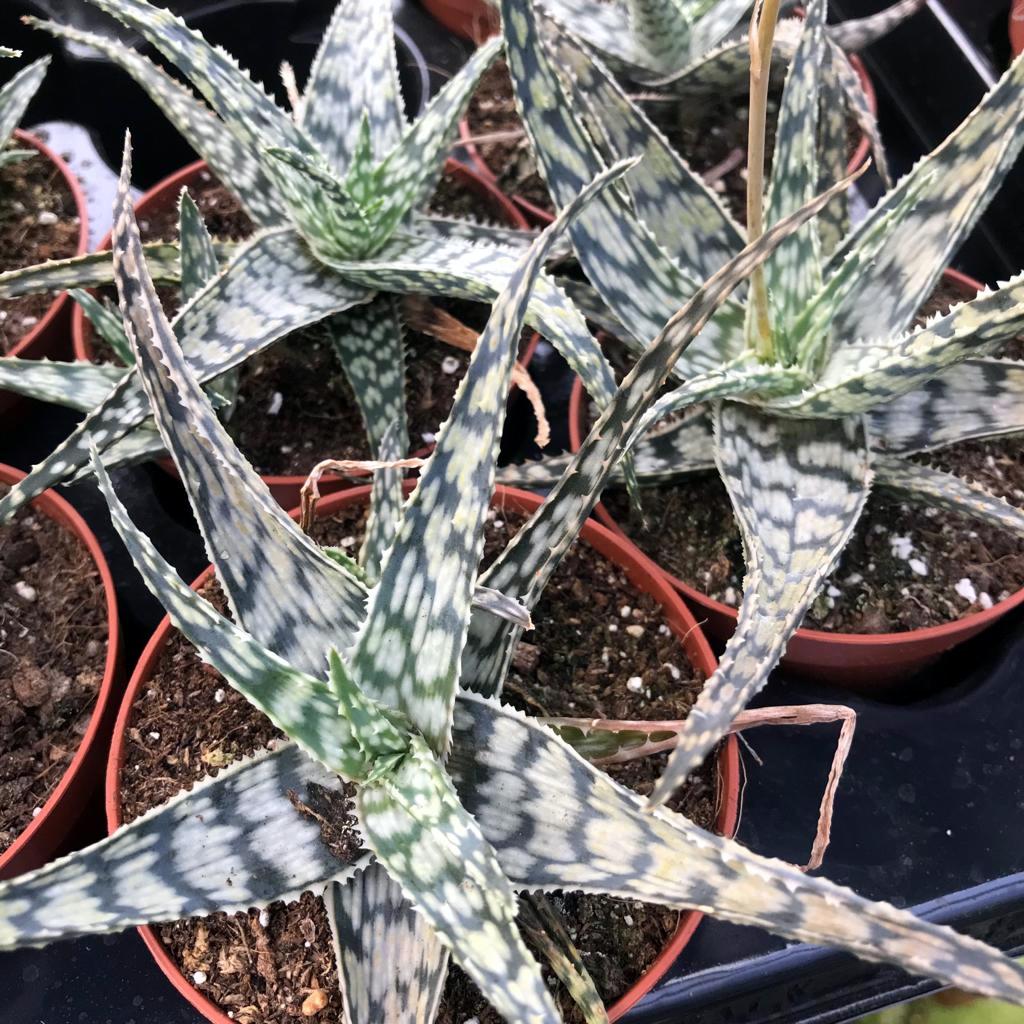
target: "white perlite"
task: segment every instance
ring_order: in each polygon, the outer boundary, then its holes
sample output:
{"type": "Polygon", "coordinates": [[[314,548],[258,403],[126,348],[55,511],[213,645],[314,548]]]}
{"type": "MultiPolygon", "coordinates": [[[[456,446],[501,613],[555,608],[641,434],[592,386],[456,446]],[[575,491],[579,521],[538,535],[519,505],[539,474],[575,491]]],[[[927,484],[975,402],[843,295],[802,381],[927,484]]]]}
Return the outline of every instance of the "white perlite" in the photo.
{"type": "Polygon", "coordinates": [[[267,411],[267,414],[271,416],[277,416],[281,410],[284,398],[282,393],[276,390],[272,395],[267,411]]]}
{"type": "Polygon", "coordinates": [[[17,580],[14,585],[14,590],[17,596],[28,603],[32,603],[36,601],[37,595],[36,589],[23,580],[17,580]]]}
{"type": "Polygon", "coordinates": [[[643,690],[643,681],[641,677],[637,676],[632,676],[627,681],[627,687],[631,692],[638,693],[643,690]]]}
{"type": "Polygon", "coordinates": [[[928,575],[928,566],[924,561],[918,558],[910,558],[908,561],[908,566],[915,574],[923,576],[928,575]]]}
{"type": "Polygon", "coordinates": [[[268,927],[270,923],[270,915],[268,909],[262,909],[259,914],[259,925],[264,929],[268,927]]]}
{"type": "Polygon", "coordinates": [[[224,701],[226,694],[224,688],[218,688],[214,694],[214,700],[216,703],[220,703],[224,701]]]}
{"type": "Polygon", "coordinates": [[[909,537],[897,536],[890,536],[889,540],[891,551],[893,556],[905,561],[909,559],[914,549],[914,545],[909,537]]]}
{"type": "Polygon", "coordinates": [[[206,971],[198,970],[193,973],[192,978],[195,984],[200,985],[205,983],[208,977],[206,971]]]}
{"type": "Polygon", "coordinates": [[[970,579],[966,578],[961,578],[956,584],[954,589],[959,596],[971,604],[975,603],[978,599],[978,595],[975,587],[970,579]]]}
{"type": "Polygon", "coordinates": [[[454,375],[459,369],[461,364],[459,360],[452,356],[445,356],[441,363],[441,370],[444,375],[454,375]]]}

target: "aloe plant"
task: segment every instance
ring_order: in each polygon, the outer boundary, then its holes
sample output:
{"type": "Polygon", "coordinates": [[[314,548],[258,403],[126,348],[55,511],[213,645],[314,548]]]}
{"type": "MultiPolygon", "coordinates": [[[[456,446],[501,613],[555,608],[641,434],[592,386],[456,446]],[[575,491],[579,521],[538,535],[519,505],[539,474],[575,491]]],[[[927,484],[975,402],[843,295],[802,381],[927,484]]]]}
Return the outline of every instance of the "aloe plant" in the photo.
{"type": "MultiPolygon", "coordinates": [[[[700,104],[723,94],[743,91],[748,61],[746,37],[739,29],[754,3],[745,0],[545,0],[545,9],[586,43],[624,81],[676,96],[689,103],[700,104]]],[[[868,46],[922,7],[925,0],[902,0],[873,15],[827,27],[827,57],[840,87],[834,112],[841,117],[852,115],[869,141],[881,174],[887,175],[886,160],[873,113],[859,76],[846,55],[868,46]]],[[[788,18],[780,25],[772,70],[779,74],[794,54],[800,33],[800,19],[788,18]]],[[[757,0],[757,5],[775,9],[791,6],[776,0],[757,0]]]]}
{"type": "MultiPolygon", "coordinates": [[[[204,382],[213,380],[293,330],[324,319],[362,414],[373,458],[383,458],[386,432],[396,423],[394,444],[405,446],[404,342],[395,295],[419,293],[491,302],[508,277],[530,235],[421,213],[439,177],[459,116],[477,81],[497,52],[497,41],[480,48],[413,124],[406,124],[399,94],[390,7],[375,0],[341,0],[327,29],[296,111],[283,110],[228,57],[167,11],[140,0],[90,0],[143,37],[181,70],[205,102],[121,43],[63,25],[36,21],[37,27],[102,51],[136,80],[242,204],[260,231],[232,252],[226,266],[191,297],[173,322],[193,369],[204,382]]],[[[149,449],[136,432],[155,438],[136,368],[123,371],[8,362],[0,364],[2,385],[35,396],[59,396],[89,413],[76,431],[0,501],[1,521],[41,490],[81,471],[88,463],[89,444],[96,443],[109,467],[149,449]]],[[[609,400],[615,380],[582,315],[551,280],[542,274],[531,297],[526,320],[556,346],[597,395],[609,400]]],[[[92,287],[111,282],[109,259],[97,255],[0,275],[0,298],[30,290],[92,287]]],[[[174,247],[153,247],[154,272],[165,278],[182,272],[174,247]]]]}
{"type": "MultiPolygon", "coordinates": [[[[557,1021],[551,997],[516,927],[516,893],[569,888],[704,910],[796,938],[832,943],[989,994],[1024,1002],[1024,969],[978,942],[757,855],[662,808],[645,814],[640,798],[615,784],[543,725],[501,705],[496,693],[470,693],[464,646],[469,633],[513,604],[527,610],[536,594],[501,592],[502,601],[479,600],[478,566],[515,348],[530,293],[555,234],[630,165],[620,163],[598,176],[522,258],[494,309],[419,485],[403,506],[392,504],[388,487],[374,489],[375,515],[383,524],[358,573],[317,546],[284,514],[227,436],[158,301],[130,208],[128,160],[121,177],[113,243],[115,274],[136,367],[164,443],[176,461],[235,621],[222,616],[185,585],[129,520],[93,447],[93,465],[119,531],[145,581],[203,657],[287,734],[290,742],[224,770],[92,846],[0,886],[0,949],[198,914],[258,906],[311,889],[323,892],[335,933],[346,1020],[364,1022],[434,1019],[450,952],[504,1017],[516,1021],[557,1021]],[[364,847],[349,864],[336,858],[290,800],[315,784],[337,794],[345,782],[355,784],[352,808],[364,847]]],[[[650,405],[682,350],[744,276],[829,199],[834,190],[773,227],[715,274],[671,320],[637,365],[649,387],[619,390],[609,405],[598,469],[579,460],[565,479],[610,473],[613,451],[650,405]]],[[[553,554],[570,545],[583,519],[575,515],[552,522],[547,505],[516,534],[519,548],[553,554]]],[[[579,968],[542,905],[532,901],[523,922],[556,944],[549,952],[564,976],[579,980],[579,968]]]]}
{"type": "MultiPolygon", "coordinates": [[[[715,675],[708,681],[652,799],[659,804],[701,759],[767,678],[847,544],[873,485],[1024,534],[1024,513],[967,480],[918,464],[911,456],[963,440],[1020,432],[1024,362],[991,357],[1024,326],[1024,285],[1020,276],[915,328],[914,316],[1024,145],[1024,114],[1019,103],[1024,63],[1016,61],[968,119],[891,190],[856,228],[848,230],[845,196],[837,197],[810,223],[785,240],[740,301],[727,303],[671,370],[679,386],[656,403],[630,436],[641,481],[651,482],[715,466],[726,486],[743,539],[746,573],[738,626],[715,675]],[[665,426],[659,420],[702,403],[703,412],[665,426]]],[[[532,7],[504,5],[509,58],[520,101],[552,193],[564,202],[580,176],[602,165],[601,151],[644,151],[648,156],[626,182],[633,208],[609,192],[571,228],[575,247],[593,288],[585,297],[619,323],[617,334],[638,354],[675,304],[742,245],[742,234],[582,44],[532,7]],[[535,101],[553,91],[560,103],[535,101]],[[587,130],[570,113],[584,111],[587,130]]],[[[837,87],[828,70],[823,2],[810,3],[805,28],[786,82],[767,210],[768,223],[794,209],[835,168],[818,166],[816,139],[834,126],[819,116],[818,96],[837,87]]],[[[512,471],[505,482],[558,481],[565,459],[512,471]]],[[[499,666],[507,640],[490,627],[477,656],[499,666]]],[[[523,571],[497,563],[486,576],[491,585],[504,588],[523,571]]],[[[586,479],[565,495],[565,508],[596,494],[586,479]]],[[[608,426],[602,414],[580,452],[585,461],[608,426]]],[[[639,363],[624,385],[639,387],[639,363]]]]}
{"type": "MultiPolygon", "coordinates": [[[[37,60],[22,69],[0,88],[0,168],[6,164],[29,155],[31,151],[6,148],[28,105],[39,88],[45,76],[49,61],[48,56],[37,60]]],[[[13,58],[20,56],[21,52],[0,46],[0,57],[13,58]]]]}

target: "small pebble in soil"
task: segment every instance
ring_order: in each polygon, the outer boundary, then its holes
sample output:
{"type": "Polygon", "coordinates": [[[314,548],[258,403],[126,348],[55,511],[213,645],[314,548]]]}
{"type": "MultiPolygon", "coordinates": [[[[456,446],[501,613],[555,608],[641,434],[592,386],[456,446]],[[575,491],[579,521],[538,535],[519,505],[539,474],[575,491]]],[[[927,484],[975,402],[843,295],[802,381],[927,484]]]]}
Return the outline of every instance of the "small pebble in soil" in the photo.
{"type": "Polygon", "coordinates": [[[634,925],[634,921],[633,917],[629,914],[625,914],[623,917],[623,922],[627,927],[631,927],[634,925]]]}
{"type": "Polygon", "coordinates": [[[42,812],[42,808],[39,806],[35,806],[32,812],[32,817],[35,818],[42,812]]]}
{"type": "Polygon", "coordinates": [[[193,972],[192,979],[196,985],[201,985],[206,983],[208,979],[207,972],[198,969],[197,971],[193,972]]]}
{"type": "Polygon", "coordinates": [[[993,601],[990,595],[987,592],[983,592],[978,595],[978,603],[982,608],[987,610],[993,606],[993,601]]]}
{"type": "Polygon", "coordinates": [[[157,731],[152,731],[148,733],[150,739],[155,741],[160,739],[160,733],[157,731]]]}
{"type": "Polygon", "coordinates": [[[723,597],[725,603],[731,606],[735,606],[738,601],[738,596],[734,587],[726,587],[723,597]]]}
{"type": "Polygon", "coordinates": [[[217,703],[222,703],[226,696],[224,688],[218,688],[214,694],[214,701],[217,703]]]}
{"type": "Polygon", "coordinates": [[[974,604],[978,599],[978,594],[974,585],[969,578],[964,577],[959,580],[955,586],[956,593],[970,604],[974,604]]]}
{"type": "Polygon", "coordinates": [[[432,432],[421,432],[421,438],[424,444],[433,444],[436,439],[436,434],[432,432]]]}
{"type": "Polygon", "coordinates": [[[632,676],[627,681],[627,688],[632,692],[640,693],[643,689],[643,681],[641,677],[637,676],[632,676]]]}
{"type": "Polygon", "coordinates": [[[620,614],[623,619],[628,618],[632,613],[632,609],[629,605],[624,605],[620,610],[620,614]]]}
{"type": "Polygon", "coordinates": [[[462,365],[459,359],[452,356],[447,356],[442,359],[440,369],[446,375],[453,375],[459,371],[462,365]]]}
{"type": "Polygon", "coordinates": [[[284,398],[282,393],[276,390],[272,395],[267,411],[267,414],[271,416],[277,416],[280,412],[283,405],[284,398]]]}
{"type": "Polygon", "coordinates": [[[631,624],[626,627],[626,633],[631,636],[638,639],[644,635],[644,627],[636,624],[631,624]]]}
{"type": "Polygon", "coordinates": [[[40,225],[51,226],[57,223],[59,218],[55,212],[43,210],[39,213],[37,220],[40,225]]]}
{"type": "Polygon", "coordinates": [[[916,574],[922,576],[928,575],[928,566],[924,561],[918,558],[912,558],[908,560],[908,567],[916,574]]]}
{"type": "Polygon", "coordinates": [[[889,541],[891,550],[893,557],[906,561],[911,557],[914,547],[910,537],[902,536],[891,536],[889,541]]]}
{"type": "Polygon", "coordinates": [[[270,923],[270,915],[268,909],[264,909],[260,911],[258,919],[259,921],[259,925],[264,929],[268,927],[270,923]]]}
{"type": "Polygon", "coordinates": [[[15,581],[14,588],[13,588],[18,597],[28,603],[34,603],[37,598],[37,593],[36,589],[26,582],[22,580],[15,581]]]}

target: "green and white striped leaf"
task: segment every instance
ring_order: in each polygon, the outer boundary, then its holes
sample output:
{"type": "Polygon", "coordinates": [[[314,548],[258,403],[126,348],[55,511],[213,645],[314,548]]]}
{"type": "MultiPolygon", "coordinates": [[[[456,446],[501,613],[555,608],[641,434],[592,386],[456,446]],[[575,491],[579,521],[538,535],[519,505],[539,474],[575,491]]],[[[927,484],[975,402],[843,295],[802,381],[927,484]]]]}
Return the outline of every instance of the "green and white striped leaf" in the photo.
{"type": "MultiPolygon", "coordinates": [[[[848,148],[847,119],[843,94],[834,65],[833,48],[825,46],[823,51],[821,72],[818,83],[818,144],[817,153],[819,177],[816,191],[822,191],[846,174],[848,148]]],[[[817,224],[821,253],[826,256],[831,255],[849,231],[849,202],[846,194],[840,194],[818,215],[817,224]]]]}
{"type": "MultiPolygon", "coordinates": [[[[364,287],[397,293],[423,294],[493,303],[515,271],[523,251],[471,245],[460,239],[435,239],[396,241],[377,257],[356,262],[330,260],[328,264],[346,279],[364,287]]],[[[526,322],[551,342],[582,381],[588,392],[599,401],[608,401],[615,390],[614,375],[596,340],[590,333],[583,318],[549,276],[542,273],[536,280],[526,315],[526,322]]]]}
{"type": "Polygon", "coordinates": [[[728,401],[715,410],[716,460],[733,505],[743,541],[746,568],[738,623],[714,674],[707,680],[680,734],[678,742],[650,798],[655,805],[664,803],[728,730],[733,719],[765,683],[846,545],[867,500],[872,477],[864,425],[856,420],[785,421],[728,401]]]}
{"type": "Polygon", "coordinates": [[[873,463],[879,486],[896,491],[944,510],[975,518],[987,524],[1004,529],[1019,536],[1024,536],[1024,510],[1012,505],[978,485],[961,479],[953,474],[891,456],[876,456],[873,463]]]}
{"type": "Polygon", "coordinates": [[[636,106],[607,70],[550,19],[541,19],[540,25],[557,65],[573,76],[573,99],[582,102],[578,112],[586,115],[586,126],[595,142],[601,140],[617,157],[644,156],[626,182],[638,216],[653,233],[661,245],[699,280],[715,272],[744,245],[744,235],[714,191],[694,174],[640,108],[636,106]]]}
{"type": "Polygon", "coordinates": [[[662,809],[645,809],[642,799],[587,763],[536,721],[495,703],[468,696],[457,704],[454,751],[448,764],[461,799],[495,849],[503,868],[516,887],[527,891],[571,889],[700,910],[735,923],[757,926],[793,940],[838,946],[867,960],[888,962],[969,991],[1024,1003],[1024,968],[987,945],[882,903],[871,902],[826,880],[809,876],[790,864],[756,855],[736,842],[704,832],[682,816],[662,809]]]}
{"type": "Polygon", "coordinates": [[[141,87],[187,142],[207,163],[220,180],[235,194],[254,221],[265,227],[284,225],[287,220],[286,211],[276,193],[275,187],[260,165],[257,152],[250,141],[241,141],[209,107],[172,77],[131,48],[110,37],[77,29],[69,25],[29,18],[28,23],[53,35],[93,48],[129,74],[141,87]]]}
{"type": "Polygon", "coordinates": [[[524,315],[551,243],[585,204],[623,173],[629,164],[618,164],[598,178],[550,225],[518,263],[493,308],[487,324],[472,353],[467,372],[459,386],[450,415],[441,428],[435,448],[404,511],[394,544],[383,560],[380,581],[370,592],[366,620],[349,658],[353,674],[368,695],[405,713],[436,754],[443,755],[448,748],[451,716],[470,617],[476,570],[483,553],[485,521],[492,492],[508,392],[524,315]]]}
{"type": "Polygon", "coordinates": [[[1024,432],[1024,362],[1000,359],[969,359],[947,370],[918,389],[872,409],[869,416],[873,446],[881,451],[906,454],[929,451],[966,440],[987,438],[1024,432]]]}
{"type": "Polygon", "coordinates": [[[668,72],[686,64],[690,51],[690,31],[693,25],[689,10],[695,5],[685,0],[625,0],[635,51],[644,56],[644,63],[654,70],[668,72]]]}
{"type": "MultiPolygon", "coordinates": [[[[480,581],[522,601],[528,608],[532,606],[596,503],[621,452],[624,441],[631,436],[688,344],[700,331],[726,296],[774,250],[784,236],[819,211],[832,195],[827,192],[797,214],[770,227],[762,237],[741,252],[706,283],[687,304],[671,318],[628,375],[545,502],[482,577],[480,581]]],[[[488,694],[500,691],[518,633],[495,622],[484,622],[479,616],[474,618],[470,638],[463,655],[463,684],[488,694]]],[[[702,394],[694,393],[694,401],[701,401],[702,394]]]]}
{"type": "Polygon", "coordinates": [[[360,788],[356,800],[358,818],[365,841],[390,876],[402,886],[407,898],[425,919],[495,1009],[507,1020],[531,1024],[558,1024],[560,1018],[543,981],[540,968],[524,945],[515,923],[517,908],[514,892],[493,851],[471,815],[464,810],[448,776],[423,739],[414,736],[412,751],[392,775],[360,788]]]}
{"type": "MultiPolygon", "coordinates": [[[[699,413],[656,428],[642,436],[632,449],[635,459],[637,477],[641,486],[671,481],[685,474],[714,468],[713,439],[709,415],[699,413]]],[[[566,471],[573,458],[571,452],[556,456],[546,456],[540,460],[505,466],[498,470],[497,481],[504,485],[544,491],[553,486],[566,471]]],[[[623,486],[623,476],[618,462],[608,478],[607,486],[623,486]]]]}
{"type": "Polygon", "coordinates": [[[312,803],[311,787],[338,788],[336,776],[289,744],[276,751],[245,760],[200,783],[94,845],[0,885],[0,949],[43,944],[58,939],[123,930],[132,926],[218,912],[236,912],[298,897],[302,891],[319,886],[329,878],[349,874],[366,861],[366,855],[348,866],[332,855],[321,840],[319,825],[295,810],[288,793],[312,803]]]}
{"type": "Polygon", "coordinates": [[[365,589],[306,537],[278,505],[266,485],[235,447],[201,389],[166,318],[146,268],[129,195],[130,160],[126,152],[115,213],[112,243],[116,276],[127,333],[135,351],[137,367],[161,435],[180,472],[207,548],[236,619],[256,638],[297,667],[309,672],[321,671],[328,651],[323,638],[334,635],[334,645],[345,645],[363,619],[365,589]]]}
{"type": "Polygon", "coordinates": [[[861,339],[895,337],[905,330],[933,289],[950,258],[973,227],[1024,145],[1024,106],[1018,101],[1024,84],[1024,60],[1017,59],[969,117],[951,135],[887,193],[833,255],[830,269],[836,267],[864,236],[912,190],[918,190],[918,201],[912,213],[896,221],[878,258],[861,275],[860,288],[839,307],[834,324],[835,337],[853,345],[861,339]]]}
{"type": "Polygon", "coordinates": [[[219,671],[229,683],[313,758],[348,779],[362,779],[373,760],[358,743],[356,729],[325,680],[294,669],[286,660],[261,645],[247,632],[216,611],[213,606],[186,585],[144,534],[137,530],[117,496],[100,462],[94,459],[94,470],[110,509],[112,521],[145,583],[167,612],[173,625],[193,644],[204,661],[219,671]]]}
{"type": "Polygon", "coordinates": [[[279,108],[260,86],[251,79],[224,50],[207,43],[200,33],[189,28],[182,19],[165,9],[156,7],[143,0],[88,0],[94,5],[136,31],[178,68],[206,100],[238,141],[259,159],[268,145],[286,148],[311,156],[315,153],[312,144],[287,113],[279,108]]]}
{"type": "MultiPolygon", "coordinates": [[[[818,193],[819,169],[817,154],[819,119],[819,85],[825,41],[825,0],[812,0],[808,5],[803,31],[787,76],[778,117],[773,166],[765,216],[770,224],[801,208],[818,193]]],[[[793,361],[796,345],[787,328],[822,285],[821,253],[817,225],[812,221],[785,239],[765,265],[765,276],[770,298],[774,347],[780,361],[788,365],[793,361]]],[[[748,317],[748,343],[752,340],[748,317]]]]}
{"type": "MultiPolygon", "coordinates": [[[[84,315],[98,336],[110,346],[123,367],[131,366],[133,359],[130,346],[125,335],[120,315],[112,307],[108,300],[100,301],[89,292],[81,289],[70,289],[68,294],[81,308],[84,315]]],[[[100,400],[107,395],[104,393],[100,400]]]]}
{"type": "Polygon", "coordinates": [[[638,53],[634,41],[625,4],[621,3],[605,3],[598,0],[545,0],[544,6],[562,25],[585,27],[588,45],[613,61],[617,71],[625,66],[635,64],[636,60],[642,60],[642,54],[638,53]]]}
{"type": "Polygon", "coordinates": [[[401,1021],[410,1024],[433,1024],[447,975],[448,951],[380,865],[373,862],[345,883],[332,883],[324,897],[334,938],[335,958],[339,969],[345,1021],[351,1024],[378,1024],[401,1021]]]}
{"type": "Polygon", "coordinates": [[[481,45],[432,100],[426,109],[374,171],[375,193],[384,199],[379,216],[384,235],[390,234],[413,208],[424,204],[431,194],[440,176],[460,118],[480,78],[496,57],[502,43],[496,37],[481,45]]]}
{"type": "Polygon", "coordinates": [[[708,51],[719,44],[738,27],[750,8],[750,0],[710,0],[700,5],[707,11],[700,19],[693,30],[690,51],[691,59],[708,51]]]}
{"type": "MultiPolygon", "coordinates": [[[[10,299],[21,295],[77,288],[97,288],[113,285],[113,267],[110,252],[102,251],[0,273],[0,299],[10,299]]],[[[177,283],[180,279],[180,259],[178,245],[163,242],[147,244],[144,249],[154,279],[166,283],[177,283]]],[[[234,253],[235,245],[218,244],[219,259],[225,260],[234,253]]]]}
{"type": "MultiPolygon", "coordinates": [[[[366,300],[368,293],[350,285],[315,261],[293,231],[273,230],[259,236],[242,246],[222,273],[175,317],[174,329],[187,354],[190,368],[200,383],[212,380],[286,334],[366,300]]],[[[106,399],[43,461],[0,500],[0,523],[44,489],[69,479],[88,464],[91,444],[101,452],[150,416],[149,403],[134,370],[126,375],[106,399]]],[[[104,252],[100,263],[110,264],[110,255],[104,252]]]]}
{"type": "Polygon", "coordinates": [[[362,117],[366,118],[369,129],[372,154],[379,162],[399,141],[405,126],[398,76],[391,9],[389,5],[372,0],[342,0],[337,5],[317,51],[302,98],[298,121],[336,174],[343,177],[347,172],[357,145],[362,117]]]}
{"type": "Polygon", "coordinates": [[[179,198],[179,234],[181,254],[181,279],[180,288],[182,304],[187,304],[217,276],[219,269],[216,251],[203,219],[194,201],[184,188],[179,198]]]}
{"type": "Polygon", "coordinates": [[[828,43],[832,53],[831,70],[837,79],[846,102],[846,108],[854,117],[861,131],[868,140],[875,168],[887,187],[892,184],[887,159],[874,112],[859,75],[842,49],[834,43],[828,43]]]}
{"type": "Polygon", "coordinates": [[[878,341],[841,344],[834,348],[818,380],[801,395],[777,400],[772,406],[787,415],[808,416],[839,416],[866,412],[926,385],[941,373],[971,357],[987,356],[1024,329],[1024,274],[1020,274],[994,292],[986,289],[971,301],[955,306],[946,314],[902,336],[884,336],[878,341]]]}
{"type": "Polygon", "coordinates": [[[87,413],[99,406],[126,372],[119,367],[81,362],[70,363],[12,357],[2,357],[0,361],[0,389],[31,398],[60,405],[87,413]]]}
{"type": "Polygon", "coordinates": [[[42,57],[17,72],[0,90],[0,148],[5,146],[19,123],[29,103],[42,83],[50,61],[49,57],[42,57]]]}
{"type": "Polygon", "coordinates": [[[828,27],[829,36],[833,42],[847,52],[855,52],[865,48],[886,35],[894,28],[925,5],[926,0],[901,0],[878,12],[858,19],[849,19],[828,27]]]}
{"type": "Polygon", "coordinates": [[[600,994],[562,920],[543,894],[522,894],[519,899],[518,925],[524,934],[541,952],[556,976],[570,994],[581,1013],[586,1024],[608,1024],[608,1014],[600,994]]]}

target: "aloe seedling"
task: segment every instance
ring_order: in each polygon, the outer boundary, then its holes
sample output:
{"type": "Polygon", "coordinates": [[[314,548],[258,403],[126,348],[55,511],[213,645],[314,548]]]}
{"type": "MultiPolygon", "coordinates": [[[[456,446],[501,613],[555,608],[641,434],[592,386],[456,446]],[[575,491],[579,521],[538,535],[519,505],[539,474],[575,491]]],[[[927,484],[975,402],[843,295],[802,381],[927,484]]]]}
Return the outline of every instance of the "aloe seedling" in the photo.
{"type": "MultiPolygon", "coordinates": [[[[137,32],[180,69],[206,102],[120,43],[58,24],[34,22],[52,33],[95,47],[126,70],[146,91],[246,209],[261,230],[235,251],[225,268],[183,307],[173,322],[193,370],[203,382],[211,381],[295,329],[328,318],[333,344],[359,404],[373,457],[384,460],[384,435],[394,423],[396,443],[405,444],[404,344],[395,295],[421,293],[490,302],[507,280],[528,236],[512,231],[431,217],[421,212],[438,179],[459,116],[478,79],[497,52],[497,41],[479,49],[412,124],[406,124],[399,94],[390,6],[377,0],[341,0],[322,41],[297,111],[282,110],[222,50],[212,47],[171,13],[140,0],[94,0],[95,4],[137,32]]],[[[37,493],[87,466],[90,443],[104,451],[144,423],[148,408],[134,367],[97,403],[78,395],[89,414],[74,434],[0,501],[0,520],[37,493]]],[[[599,400],[609,400],[615,380],[582,316],[547,276],[541,274],[530,300],[526,319],[558,348],[599,400]]],[[[42,287],[85,287],[109,282],[101,260],[91,258],[0,275],[0,297],[42,287]]],[[[66,373],[66,390],[70,392],[88,373],[77,368],[66,373]]],[[[32,368],[16,367],[20,390],[32,387],[32,368]]],[[[36,372],[47,382],[60,372],[51,366],[36,372]]]]}
{"type": "MultiPolygon", "coordinates": [[[[911,324],[953,253],[976,221],[1024,145],[1024,113],[1019,102],[1024,62],[1017,60],[964,123],[898,183],[853,231],[847,229],[844,196],[784,241],[764,266],[764,287],[753,285],[742,302],[728,304],[671,370],[681,385],[656,403],[631,435],[641,476],[648,481],[715,466],[728,490],[743,539],[746,569],[739,624],[715,675],[707,683],[652,800],[660,803],[701,759],[766,680],[842,552],[863,510],[872,484],[1024,534],[1024,513],[972,483],[916,463],[910,456],[970,438],[992,437],[1022,431],[1024,363],[991,356],[1024,326],[1024,283],[1020,276],[916,328],[911,324]],[[650,432],[665,416],[707,402],[702,414],[650,432]]],[[[552,193],[564,201],[580,175],[603,164],[596,133],[608,151],[646,151],[647,157],[626,182],[634,210],[609,192],[571,228],[576,250],[606,314],[620,320],[619,336],[639,354],[673,304],[692,292],[692,280],[711,272],[743,243],[738,230],[602,68],[577,42],[532,7],[504,3],[509,56],[521,103],[552,193]],[[535,101],[553,90],[564,98],[558,103],[535,101]],[[589,132],[569,112],[582,109],[589,132]]],[[[814,0],[787,79],[765,221],[770,225],[818,189],[817,138],[832,125],[819,119],[819,94],[827,90],[824,2],[814,0]]],[[[559,479],[561,464],[507,475],[516,482],[559,479]]],[[[502,588],[508,574],[497,564],[487,577],[502,588]]],[[[587,450],[604,429],[603,415],[583,447],[587,450]]],[[[490,636],[487,651],[501,646],[490,636]]]]}
{"type": "MultiPolygon", "coordinates": [[[[570,888],[705,910],[796,938],[836,943],[867,957],[887,959],[970,989],[1024,1002],[1024,969],[978,942],[754,854],[661,808],[645,814],[640,798],[615,784],[541,724],[465,688],[464,643],[474,620],[495,618],[489,607],[472,607],[509,380],[528,295],[554,233],[624,169],[620,164],[598,178],[523,258],[490,318],[417,489],[401,508],[379,490],[379,570],[365,580],[312,543],[281,510],[226,435],[159,305],[130,210],[127,165],[122,175],[113,241],[118,288],[139,375],[165,445],[175,459],[236,622],[223,617],[183,583],[126,515],[98,458],[93,463],[116,524],[143,577],[202,656],[289,735],[291,742],[229,768],[86,849],[0,886],[0,947],[5,948],[191,915],[261,906],[311,888],[323,891],[334,927],[346,1018],[354,1023],[434,1019],[450,951],[506,1020],[554,1022],[558,1017],[539,970],[514,925],[516,893],[570,888]],[[295,811],[289,792],[304,800],[313,784],[340,795],[344,780],[355,785],[351,808],[365,849],[344,864],[321,841],[319,827],[295,811]]],[[[821,198],[768,232],[729,263],[679,311],[639,365],[650,388],[619,391],[606,410],[610,437],[623,433],[650,404],[678,354],[743,276],[825,200],[821,198]]],[[[574,538],[582,520],[540,517],[522,527],[518,544],[551,553],[574,538]]]]}

